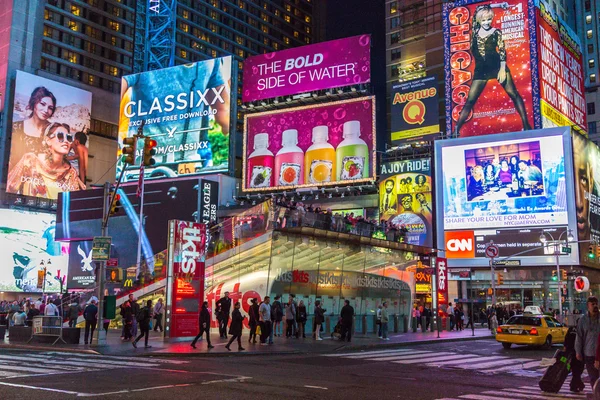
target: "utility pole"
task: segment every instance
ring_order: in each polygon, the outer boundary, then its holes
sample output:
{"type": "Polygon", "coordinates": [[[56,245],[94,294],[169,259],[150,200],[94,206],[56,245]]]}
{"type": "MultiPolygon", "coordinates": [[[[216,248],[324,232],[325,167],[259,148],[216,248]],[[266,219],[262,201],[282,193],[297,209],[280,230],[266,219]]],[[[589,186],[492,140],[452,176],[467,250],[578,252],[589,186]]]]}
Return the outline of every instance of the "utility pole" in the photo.
{"type": "MultiPolygon", "coordinates": [[[[98,336],[97,343],[99,346],[106,345],[107,332],[104,329],[103,317],[104,309],[104,299],[105,281],[106,261],[99,261],[98,264],[98,311],[98,328],[97,326],[98,336]]],[[[116,194],[110,197],[110,192],[111,186],[110,182],[105,182],[103,190],[104,191],[103,200],[103,212],[101,236],[105,238],[108,234],[108,218],[110,210],[116,194]]]]}

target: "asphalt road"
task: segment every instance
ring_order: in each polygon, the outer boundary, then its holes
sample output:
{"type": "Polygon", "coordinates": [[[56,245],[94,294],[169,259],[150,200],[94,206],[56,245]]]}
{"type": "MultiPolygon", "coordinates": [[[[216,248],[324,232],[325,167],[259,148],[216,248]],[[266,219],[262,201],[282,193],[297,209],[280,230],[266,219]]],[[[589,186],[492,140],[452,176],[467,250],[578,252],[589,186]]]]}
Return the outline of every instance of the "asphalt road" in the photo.
{"type": "Polygon", "coordinates": [[[564,397],[545,397],[536,385],[543,371],[538,364],[542,357],[551,357],[554,351],[525,348],[506,350],[493,340],[470,341],[416,345],[369,352],[274,356],[246,356],[235,354],[223,357],[142,358],[22,351],[1,351],[0,356],[0,399],[48,400],[87,397],[103,399],[230,399],[234,398],[315,399],[432,399],[454,398],[478,400],[548,398],[556,399],[564,397]]]}

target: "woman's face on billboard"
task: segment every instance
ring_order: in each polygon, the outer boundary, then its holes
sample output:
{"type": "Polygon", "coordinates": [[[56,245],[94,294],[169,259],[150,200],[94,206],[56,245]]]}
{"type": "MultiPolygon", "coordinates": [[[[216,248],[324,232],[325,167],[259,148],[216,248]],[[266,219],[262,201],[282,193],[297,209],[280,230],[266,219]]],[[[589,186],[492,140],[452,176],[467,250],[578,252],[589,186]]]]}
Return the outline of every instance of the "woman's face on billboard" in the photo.
{"type": "Polygon", "coordinates": [[[70,133],[62,126],[57,128],[53,133],[46,138],[48,146],[53,153],[64,155],[68,154],[70,150],[71,146],[71,142],[65,138],[70,138],[70,133]]]}
{"type": "Polygon", "coordinates": [[[54,105],[52,99],[49,97],[44,97],[35,105],[34,112],[35,116],[41,120],[47,120],[53,115],[54,111],[54,105]]]}

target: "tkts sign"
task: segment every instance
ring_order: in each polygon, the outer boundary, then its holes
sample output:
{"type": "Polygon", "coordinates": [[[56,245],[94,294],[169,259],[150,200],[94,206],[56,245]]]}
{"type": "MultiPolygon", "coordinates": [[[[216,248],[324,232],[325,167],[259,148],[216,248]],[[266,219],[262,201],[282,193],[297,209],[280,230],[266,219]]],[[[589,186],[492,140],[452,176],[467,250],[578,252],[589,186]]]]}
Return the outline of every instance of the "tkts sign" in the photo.
{"type": "Polygon", "coordinates": [[[448,304],[448,279],[447,258],[436,258],[436,273],[437,295],[438,313],[442,314],[448,304]]]}

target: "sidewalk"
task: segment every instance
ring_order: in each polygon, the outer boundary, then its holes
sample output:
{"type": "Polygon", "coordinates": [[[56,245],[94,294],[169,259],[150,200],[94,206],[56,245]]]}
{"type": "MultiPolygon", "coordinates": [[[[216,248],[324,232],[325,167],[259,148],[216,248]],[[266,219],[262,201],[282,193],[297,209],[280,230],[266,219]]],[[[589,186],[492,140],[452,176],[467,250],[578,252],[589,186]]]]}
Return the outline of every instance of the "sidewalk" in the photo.
{"type": "Polygon", "coordinates": [[[242,345],[247,351],[237,352],[237,343],[233,343],[229,352],[225,347],[228,341],[219,337],[216,329],[212,329],[211,341],[214,348],[209,350],[205,340],[200,341],[196,344],[197,350],[190,347],[191,339],[164,341],[160,333],[151,331],[149,343],[152,349],[145,349],[143,341],[139,342],[136,350],[130,342],[121,342],[119,330],[108,330],[107,346],[95,346],[58,344],[53,347],[49,344],[33,343],[28,344],[20,343],[11,344],[8,337],[4,342],[0,342],[0,348],[25,349],[40,351],[64,351],[119,356],[161,356],[176,357],[199,356],[252,355],[309,354],[331,353],[337,351],[355,351],[378,348],[388,348],[417,345],[427,343],[484,339],[493,337],[489,330],[484,328],[476,328],[473,335],[471,330],[460,331],[440,332],[440,339],[437,338],[437,332],[428,332],[390,333],[390,341],[383,341],[373,334],[353,336],[351,343],[335,340],[325,336],[323,341],[316,341],[311,338],[302,339],[279,337],[274,337],[274,345],[264,346],[248,343],[248,335],[246,330],[242,337],[242,345]]]}

